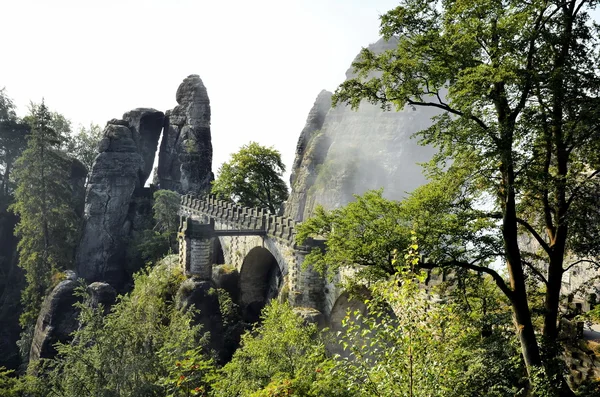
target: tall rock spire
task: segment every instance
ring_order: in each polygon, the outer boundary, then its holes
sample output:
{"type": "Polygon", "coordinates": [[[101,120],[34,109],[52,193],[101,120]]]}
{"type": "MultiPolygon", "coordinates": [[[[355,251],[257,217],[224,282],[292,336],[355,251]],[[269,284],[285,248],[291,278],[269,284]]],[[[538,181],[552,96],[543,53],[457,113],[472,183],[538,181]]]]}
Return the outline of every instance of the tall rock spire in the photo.
{"type": "Polygon", "coordinates": [[[152,160],[158,144],[159,136],[163,126],[163,113],[153,109],[139,108],[124,114],[123,119],[109,121],[104,131],[104,135],[99,147],[99,153],[96,158],[89,177],[85,200],[84,221],[81,238],[76,253],[76,265],[78,276],[89,282],[104,281],[118,288],[122,287],[129,277],[125,255],[128,240],[133,224],[132,202],[135,191],[139,191],[144,185],[152,168],[152,160]]]}
{"type": "Polygon", "coordinates": [[[173,109],[166,112],[166,122],[159,154],[158,177],[160,188],[173,190],[182,194],[193,193],[198,194],[208,192],[213,178],[212,169],[212,149],[210,125],[211,109],[206,88],[198,75],[191,75],[183,80],[176,93],[177,106],[173,109]]]}

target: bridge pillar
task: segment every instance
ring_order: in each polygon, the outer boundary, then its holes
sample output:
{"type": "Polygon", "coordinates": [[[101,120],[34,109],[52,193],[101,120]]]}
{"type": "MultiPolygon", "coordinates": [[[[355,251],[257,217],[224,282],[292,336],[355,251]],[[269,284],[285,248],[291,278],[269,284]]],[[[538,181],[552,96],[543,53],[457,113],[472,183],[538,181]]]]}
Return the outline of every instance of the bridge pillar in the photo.
{"type": "Polygon", "coordinates": [[[203,224],[186,217],[181,217],[180,229],[178,234],[180,262],[183,266],[186,276],[192,276],[195,278],[205,280],[211,280],[212,274],[212,266],[217,260],[217,253],[215,249],[215,242],[216,236],[214,228],[214,219],[207,224],[203,224]]]}

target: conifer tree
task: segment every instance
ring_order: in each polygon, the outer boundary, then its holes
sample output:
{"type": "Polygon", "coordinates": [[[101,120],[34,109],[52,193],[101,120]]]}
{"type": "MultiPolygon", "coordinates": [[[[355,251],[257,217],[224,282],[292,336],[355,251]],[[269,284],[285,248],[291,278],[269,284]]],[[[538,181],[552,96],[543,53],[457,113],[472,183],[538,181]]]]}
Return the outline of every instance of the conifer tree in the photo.
{"type": "Polygon", "coordinates": [[[19,254],[19,265],[25,270],[27,285],[22,294],[24,311],[21,317],[21,325],[26,329],[34,324],[43,298],[51,286],[51,279],[53,275],[67,268],[71,265],[76,233],[77,217],[71,205],[71,188],[69,183],[70,161],[59,149],[63,139],[52,127],[52,115],[43,102],[34,108],[30,117],[31,131],[26,149],[16,163],[15,174],[17,185],[14,204],[10,208],[21,218],[14,233],[21,239],[18,246],[19,254]]]}

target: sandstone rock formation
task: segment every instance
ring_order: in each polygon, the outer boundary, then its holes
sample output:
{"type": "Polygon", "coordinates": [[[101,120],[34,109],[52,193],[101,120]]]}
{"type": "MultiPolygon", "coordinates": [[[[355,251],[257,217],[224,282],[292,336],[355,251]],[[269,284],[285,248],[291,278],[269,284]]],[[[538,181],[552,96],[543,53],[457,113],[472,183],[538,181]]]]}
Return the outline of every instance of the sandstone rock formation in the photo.
{"type": "Polygon", "coordinates": [[[239,272],[233,266],[229,265],[215,265],[212,269],[212,280],[217,288],[222,289],[227,292],[235,304],[239,303],[239,293],[240,295],[239,286],[240,281],[239,272]]]}
{"type": "Polygon", "coordinates": [[[67,342],[70,338],[70,334],[76,330],[78,326],[78,320],[79,310],[72,305],[79,299],[73,293],[78,284],[74,273],[70,272],[67,279],[59,283],[45,299],[42,305],[35,328],[30,353],[30,362],[43,358],[51,358],[55,356],[57,352],[54,346],[57,342],[67,342]]]}
{"type": "Polygon", "coordinates": [[[177,89],[176,98],[178,105],[173,109],[166,112],[166,123],[159,155],[158,177],[160,188],[173,190],[183,194],[191,193],[200,194],[208,191],[213,178],[212,169],[212,148],[210,126],[210,103],[205,86],[198,75],[189,75],[177,89]]]}
{"type": "Polygon", "coordinates": [[[323,163],[331,142],[329,137],[321,132],[327,114],[331,107],[331,101],[332,93],[325,90],[323,90],[318,96],[312,108],[309,113],[305,126],[300,135],[296,149],[296,155],[290,179],[290,183],[292,190],[285,206],[285,215],[290,217],[301,222],[304,212],[309,189],[315,183],[318,172],[317,167],[323,163]]]}
{"type": "MultiPolygon", "coordinates": [[[[204,85],[198,76],[192,75],[185,79],[178,89],[176,97],[178,105],[165,116],[162,112],[148,108],[138,108],[124,114],[121,120],[114,119],[108,122],[85,188],[87,169],[77,161],[72,161],[70,182],[73,189],[73,204],[79,215],[83,214],[83,228],[75,259],[77,275],[89,283],[90,305],[95,308],[101,303],[107,312],[115,300],[117,291],[125,292],[132,273],[140,268],[140,258],[129,256],[128,245],[140,231],[153,227],[147,224],[152,214],[152,189],[143,187],[151,173],[160,135],[164,131],[158,173],[160,186],[183,193],[201,193],[209,190],[212,177],[212,149],[210,131],[210,104],[204,85]]],[[[30,354],[32,360],[54,356],[56,352],[52,345],[58,341],[67,341],[70,333],[77,328],[77,314],[71,306],[77,298],[73,296],[76,280],[74,273],[70,279],[59,284],[46,299],[39,317],[30,354]]],[[[198,282],[190,280],[189,296],[182,292],[181,304],[185,307],[193,304],[204,313],[197,319],[216,335],[220,333],[213,323],[221,323],[217,296],[208,292],[214,285],[210,281],[198,282]]],[[[221,339],[215,338],[210,347],[219,348],[222,344],[221,339]]]]}
{"type": "Polygon", "coordinates": [[[203,332],[209,332],[210,338],[208,348],[217,352],[223,352],[223,324],[218,295],[213,281],[194,278],[189,278],[181,284],[176,296],[177,308],[187,310],[193,307],[196,310],[193,323],[202,325],[203,332]]]}
{"type": "Polygon", "coordinates": [[[72,197],[73,207],[78,217],[81,217],[83,214],[85,198],[85,184],[88,172],[86,166],[80,161],[71,157],[71,167],[70,182],[72,193],[72,197]]]}
{"type": "Polygon", "coordinates": [[[121,288],[128,277],[125,261],[125,252],[127,240],[131,231],[135,207],[132,203],[134,192],[141,190],[151,171],[153,158],[163,124],[163,113],[152,109],[136,109],[125,114],[122,120],[110,120],[104,131],[104,136],[99,146],[99,153],[95,160],[89,179],[86,195],[82,236],[76,254],[76,264],[78,275],[88,282],[100,281],[107,282],[117,289],[121,288]]]}
{"type": "Polygon", "coordinates": [[[19,218],[13,213],[0,209],[0,367],[5,367],[9,369],[17,369],[19,365],[19,350],[16,343],[19,339],[21,330],[18,319],[21,312],[21,290],[26,283],[23,270],[18,266],[17,239],[13,232],[19,218]]]}
{"type": "Polygon", "coordinates": [[[124,114],[123,118],[127,123],[132,132],[132,137],[138,149],[138,153],[142,156],[143,164],[140,170],[140,177],[141,186],[144,186],[151,173],[158,144],[165,120],[164,113],[150,108],[137,108],[124,114]]]}
{"type": "Polygon", "coordinates": [[[88,285],[87,290],[89,294],[89,305],[93,308],[98,308],[101,304],[103,308],[103,312],[105,315],[109,313],[110,309],[116,300],[117,294],[114,288],[107,283],[99,282],[95,282],[88,285]]]}
{"type": "MultiPolygon", "coordinates": [[[[406,108],[399,112],[392,111],[384,112],[377,106],[363,102],[357,112],[342,104],[330,109],[323,117],[326,94],[321,92],[310,114],[300,139],[291,178],[292,192],[285,208],[285,214],[299,221],[308,218],[318,203],[329,209],[344,205],[353,200],[353,194],[361,194],[370,189],[384,188],[384,196],[393,199],[401,199],[409,192],[425,182],[421,169],[416,163],[428,161],[433,153],[433,149],[419,146],[411,135],[429,126],[436,111],[428,108],[406,108]]],[[[368,47],[376,53],[393,47],[395,43],[382,40],[368,47]]],[[[350,69],[346,74],[348,79],[354,76],[350,69]]]]}

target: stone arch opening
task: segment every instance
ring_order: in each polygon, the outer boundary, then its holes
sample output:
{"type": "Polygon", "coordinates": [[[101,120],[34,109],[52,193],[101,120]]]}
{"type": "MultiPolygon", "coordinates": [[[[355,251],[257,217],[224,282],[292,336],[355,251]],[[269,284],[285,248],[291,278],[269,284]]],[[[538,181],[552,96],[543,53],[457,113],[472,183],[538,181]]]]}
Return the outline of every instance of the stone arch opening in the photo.
{"type": "Polygon", "coordinates": [[[214,243],[213,248],[215,255],[215,263],[213,263],[217,265],[221,265],[225,264],[224,253],[220,240],[217,236],[214,240],[213,245],[214,243]]]}
{"type": "Polygon", "coordinates": [[[262,247],[255,247],[249,251],[243,261],[240,273],[240,300],[244,321],[252,323],[259,321],[261,311],[269,301],[278,295],[283,279],[281,270],[277,261],[270,251],[262,247]]]}
{"type": "Polygon", "coordinates": [[[348,357],[348,352],[344,350],[340,342],[336,337],[339,332],[344,332],[344,328],[341,323],[348,313],[353,313],[358,311],[362,317],[367,316],[367,307],[364,300],[371,296],[367,288],[360,288],[354,292],[344,291],[336,300],[329,315],[328,327],[331,336],[326,344],[326,348],[333,354],[338,354],[343,357],[348,357]]]}
{"type": "Polygon", "coordinates": [[[352,293],[345,291],[336,299],[329,316],[329,327],[332,332],[342,331],[342,321],[346,316],[348,312],[352,313],[358,311],[363,316],[367,314],[367,307],[364,300],[371,295],[366,288],[360,290],[352,293]]]}

